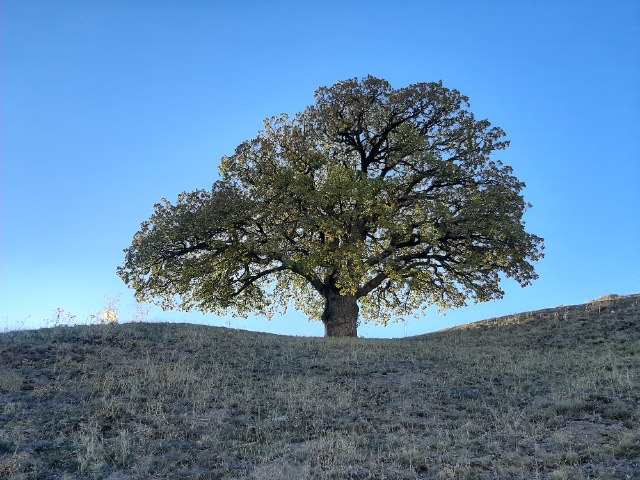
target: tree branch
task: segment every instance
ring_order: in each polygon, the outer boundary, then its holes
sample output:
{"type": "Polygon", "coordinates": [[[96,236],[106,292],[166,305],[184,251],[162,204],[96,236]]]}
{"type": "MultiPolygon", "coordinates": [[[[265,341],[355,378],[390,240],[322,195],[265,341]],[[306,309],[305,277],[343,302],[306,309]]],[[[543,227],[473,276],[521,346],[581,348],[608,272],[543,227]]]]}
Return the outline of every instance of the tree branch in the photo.
{"type": "Polygon", "coordinates": [[[388,278],[388,275],[383,272],[380,272],[373,278],[367,282],[360,288],[357,291],[355,297],[360,298],[365,296],[378,287],[388,278]]]}
{"type": "Polygon", "coordinates": [[[241,294],[244,290],[250,286],[255,282],[260,279],[266,276],[276,272],[286,270],[287,266],[281,265],[280,266],[271,268],[245,278],[242,282],[241,287],[231,294],[231,298],[236,297],[241,294]]]}

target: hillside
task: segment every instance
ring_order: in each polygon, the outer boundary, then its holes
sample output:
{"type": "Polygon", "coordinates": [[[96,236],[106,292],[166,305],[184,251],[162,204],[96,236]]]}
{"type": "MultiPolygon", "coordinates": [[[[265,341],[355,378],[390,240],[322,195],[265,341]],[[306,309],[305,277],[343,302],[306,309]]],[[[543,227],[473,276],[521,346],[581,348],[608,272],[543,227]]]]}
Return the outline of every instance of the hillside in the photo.
{"type": "Polygon", "coordinates": [[[193,479],[505,479],[640,478],[640,294],[489,320],[423,336],[391,340],[288,337],[197,325],[140,323],[68,327],[0,334],[0,479],[62,479],[99,478],[115,480],[152,478],[193,479]]]}

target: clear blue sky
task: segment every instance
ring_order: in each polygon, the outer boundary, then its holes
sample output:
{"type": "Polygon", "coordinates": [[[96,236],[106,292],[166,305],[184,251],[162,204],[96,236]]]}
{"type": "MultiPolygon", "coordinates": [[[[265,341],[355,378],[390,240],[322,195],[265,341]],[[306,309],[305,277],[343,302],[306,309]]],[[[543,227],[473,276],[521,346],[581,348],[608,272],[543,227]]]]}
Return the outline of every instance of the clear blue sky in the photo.
{"type": "MultiPolygon", "coordinates": [[[[383,329],[364,324],[359,331],[364,336],[400,336],[417,334],[499,315],[585,302],[607,293],[640,293],[640,4],[637,0],[467,1],[287,1],[3,0],[0,11],[2,212],[2,297],[0,329],[15,326],[38,327],[59,307],[83,320],[106,306],[105,296],[120,299],[121,319],[130,319],[133,296],[115,273],[135,232],[163,196],[173,201],[180,192],[210,187],[216,178],[220,158],[262,129],[262,119],[285,112],[293,115],[312,103],[315,89],[345,79],[371,74],[389,80],[394,87],[439,80],[469,96],[473,113],[505,129],[513,145],[499,156],[527,186],[524,197],[535,206],[526,215],[528,230],[546,239],[546,258],[536,266],[540,279],[524,290],[513,281],[505,281],[506,299],[450,312],[444,318],[430,309],[426,317],[383,329]]],[[[272,321],[219,318],[212,315],[165,313],[152,308],[148,320],[186,321],[297,335],[322,335],[322,327],[295,311],[272,321]]]]}

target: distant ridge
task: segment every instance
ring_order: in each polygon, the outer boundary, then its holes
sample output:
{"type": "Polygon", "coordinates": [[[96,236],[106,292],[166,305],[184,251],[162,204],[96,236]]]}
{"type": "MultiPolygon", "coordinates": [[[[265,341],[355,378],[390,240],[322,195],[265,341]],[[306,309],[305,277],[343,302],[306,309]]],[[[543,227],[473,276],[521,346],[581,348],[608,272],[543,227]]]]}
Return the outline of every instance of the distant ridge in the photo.
{"type": "Polygon", "coordinates": [[[500,326],[518,324],[542,320],[556,320],[574,318],[583,314],[590,315],[604,313],[615,313],[616,310],[630,310],[637,309],[640,315],[640,294],[622,295],[612,294],[608,294],[583,304],[579,304],[566,306],[562,305],[555,307],[492,318],[450,328],[442,330],[442,332],[447,332],[479,328],[499,327],[500,326]]]}

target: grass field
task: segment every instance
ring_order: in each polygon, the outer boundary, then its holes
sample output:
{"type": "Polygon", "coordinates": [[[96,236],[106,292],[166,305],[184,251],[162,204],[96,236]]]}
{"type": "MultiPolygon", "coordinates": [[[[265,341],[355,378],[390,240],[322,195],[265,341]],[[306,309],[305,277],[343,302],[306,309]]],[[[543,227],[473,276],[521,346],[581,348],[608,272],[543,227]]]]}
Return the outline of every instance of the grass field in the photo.
{"type": "Polygon", "coordinates": [[[289,337],[197,325],[140,323],[49,328],[0,334],[0,478],[5,479],[346,479],[640,479],[640,294],[494,319],[428,335],[392,340],[289,337]]]}

